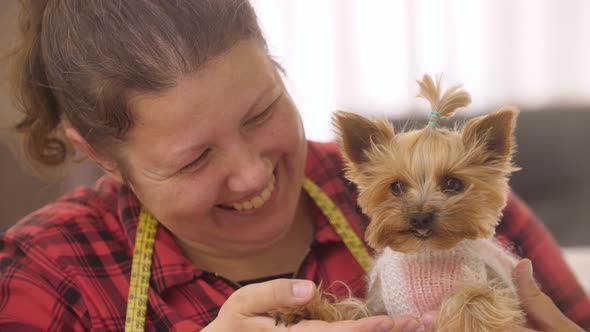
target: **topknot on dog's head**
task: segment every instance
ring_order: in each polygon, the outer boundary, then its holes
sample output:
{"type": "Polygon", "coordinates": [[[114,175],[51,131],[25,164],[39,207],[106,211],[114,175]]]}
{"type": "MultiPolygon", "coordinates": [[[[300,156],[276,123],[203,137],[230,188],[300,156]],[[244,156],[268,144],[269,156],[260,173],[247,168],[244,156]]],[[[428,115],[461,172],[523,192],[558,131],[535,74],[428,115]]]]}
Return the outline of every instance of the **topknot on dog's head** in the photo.
{"type": "Polygon", "coordinates": [[[458,108],[468,106],[471,102],[471,98],[469,93],[463,89],[461,85],[456,85],[448,89],[441,95],[441,84],[442,76],[438,75],[435,82],[430,75],[425,74],[422,79],[416,82],[419,84],[420,90],[417,96],[424,98],[430,102],[431,108],[430,120],[428,126],[436,128],[441,117],[451,117],[458,108]]]}

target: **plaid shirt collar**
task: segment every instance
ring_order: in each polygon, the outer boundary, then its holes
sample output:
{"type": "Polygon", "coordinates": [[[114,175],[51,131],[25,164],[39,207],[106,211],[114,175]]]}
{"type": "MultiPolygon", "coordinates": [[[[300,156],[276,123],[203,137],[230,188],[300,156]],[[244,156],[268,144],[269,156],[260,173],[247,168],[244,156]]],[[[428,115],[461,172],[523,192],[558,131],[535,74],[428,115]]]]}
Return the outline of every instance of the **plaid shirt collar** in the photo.
{"type": "MultiPolygon", "coordinates": [[[[152,275],[151,286],[160,294],[168,289],[191,281],[204,275],[204,271],[193,265],[183,254],[171,233],[165,227],[159,227],[155,241],[151,271],[152,275]]],[[[349,191],[342,182],[342,174],[337,171],[343,167],[333,165],[334,161],[329,158],[315,146],[320,143],[309,142],[305,170],[305,175],[320,187],[334,202],[349,219],[361,218],[356,212],[351,210],[356,204],[349,191]]],[[[139,216],[141,208],[141,204],[137,198],[127,186],[123,185],[118,188],[118,216],[128,240],[130,251],[133,251],[139,216]]],[[[314,235],[315,242],[319,245],[342,241],[318,207],[314,203],[313,208],[315,226],[314,235]]],[[[352,227],[363,224],[362,220],[351,220],[352,227]]],[[[354,229],[358,234],[364,230],[354,229]]]]}

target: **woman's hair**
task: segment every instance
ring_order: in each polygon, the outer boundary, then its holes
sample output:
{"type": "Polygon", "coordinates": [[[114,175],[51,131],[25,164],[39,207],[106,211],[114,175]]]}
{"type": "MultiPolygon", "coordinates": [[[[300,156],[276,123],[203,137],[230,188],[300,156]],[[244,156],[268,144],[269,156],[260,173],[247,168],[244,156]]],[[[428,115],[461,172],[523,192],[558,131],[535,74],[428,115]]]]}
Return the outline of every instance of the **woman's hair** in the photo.
{"type": "Polygon", "coordinates": [[[24,150],[28,159],[38,166],[59,166],[73,157],[73,149],[64,136],[64,123],[71,124],[89,144],[102,153],[113,154],[117,143],[122,141],[127,131],[133,127],[134,119],[130,109],[130,98],[141,93],[156,93],[173,87],[180,76],[196,71],[212,58],[225,52],[239,41],[247,39],[256,40],[266,51],[266,43],[259,27],[254,10],[247,0],[88,0],[79,1],[57,0],[21,0],[22,8],[19,22],[23,40],[14,54],[13,81],[17,107],[24,113],[24,118],[15,126],[16,130],[24,135],[24,150]]]}

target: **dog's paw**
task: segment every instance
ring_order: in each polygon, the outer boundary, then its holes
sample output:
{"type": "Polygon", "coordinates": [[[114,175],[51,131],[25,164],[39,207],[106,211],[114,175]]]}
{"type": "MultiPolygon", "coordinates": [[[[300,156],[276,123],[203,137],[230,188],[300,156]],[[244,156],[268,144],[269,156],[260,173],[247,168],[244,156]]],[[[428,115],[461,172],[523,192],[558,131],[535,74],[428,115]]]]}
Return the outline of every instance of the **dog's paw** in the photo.
{"type": "Polygon", "coordinates": [[[303,320],[311,319],[310,313],[305,306],[295,308],[287,308],[274,310],[268,313],[270,317],[275,320],[275,326],[282,324],[287,327],[287,326],[296,324],[303,320]]]}
{"type": "Polygon", "coordinates": [[[344,320],[351,320],[363,318],[368,316],[368,310],[362,300],[350,297],[340,301],[336,301],[336,296],[321,292],[321,284],[314,297],[306,304],[297,307],[274,309],[267,314],[275,320],[276,325],[283,324],[286,326],[296,324],[303,320],[319,320],[327,322],[332,322],[344,320]],[[334,302],[330,301],[329,299],[334,300],[334,302]]]}

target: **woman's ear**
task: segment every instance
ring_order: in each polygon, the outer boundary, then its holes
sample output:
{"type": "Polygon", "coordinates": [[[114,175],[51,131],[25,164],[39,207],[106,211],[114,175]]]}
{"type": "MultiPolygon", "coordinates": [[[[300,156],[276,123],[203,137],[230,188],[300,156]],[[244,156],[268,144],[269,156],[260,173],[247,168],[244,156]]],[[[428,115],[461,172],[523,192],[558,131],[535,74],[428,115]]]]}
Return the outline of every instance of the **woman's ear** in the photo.
{"type": "Polygon", "coordinates": [[[101,169],[110,176],[118,182],[123,183],[124,181],[119,165],[113,160],[107,157],[100,153],[96,150],[73,128],[69,127],[65,131],[66,136],[71,143],[79,150],[85,154],[91,159],[98,164],[101,169]]]}

